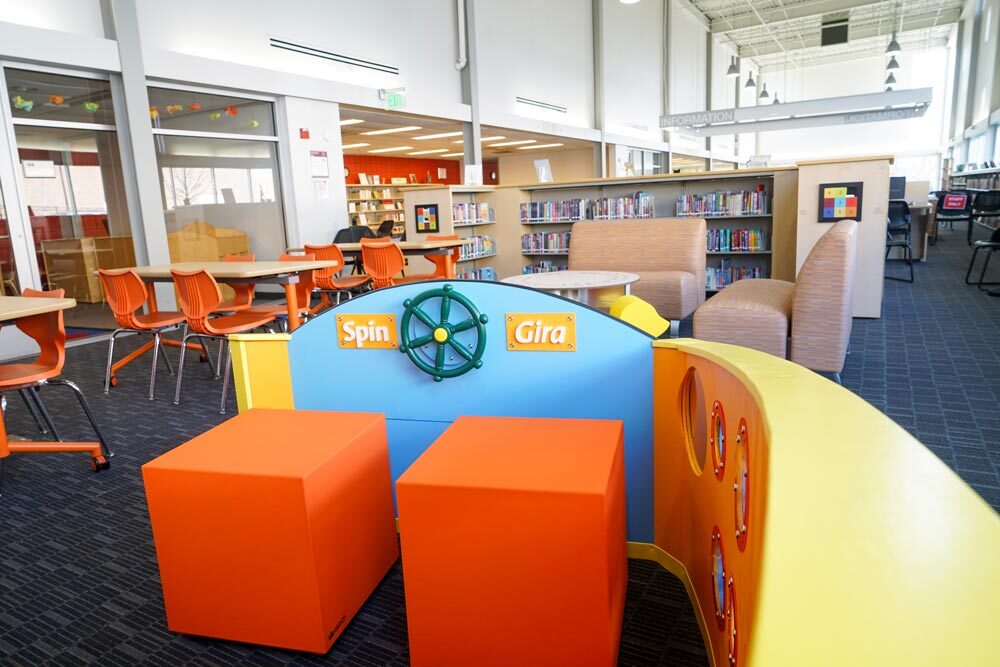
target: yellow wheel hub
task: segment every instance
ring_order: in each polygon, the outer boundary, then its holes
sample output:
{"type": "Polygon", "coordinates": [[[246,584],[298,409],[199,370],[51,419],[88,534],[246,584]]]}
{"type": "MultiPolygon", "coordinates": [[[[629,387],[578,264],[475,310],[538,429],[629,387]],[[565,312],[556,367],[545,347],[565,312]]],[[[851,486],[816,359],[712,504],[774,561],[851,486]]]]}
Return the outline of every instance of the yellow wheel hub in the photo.
{"type": "Polygon", "coordinates": [[[443,343],[447,341],[449,336],[448,332],[444,327],[439,327],[434,330],[433,335],[435,340],[439,343],[443,343]]]}

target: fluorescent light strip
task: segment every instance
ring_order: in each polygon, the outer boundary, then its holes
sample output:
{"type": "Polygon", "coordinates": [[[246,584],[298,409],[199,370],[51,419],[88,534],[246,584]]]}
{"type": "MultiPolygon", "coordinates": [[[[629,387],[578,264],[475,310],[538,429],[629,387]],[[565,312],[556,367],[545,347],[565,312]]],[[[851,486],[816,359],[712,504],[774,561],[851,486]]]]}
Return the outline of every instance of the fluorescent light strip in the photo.
{"type": "Polygon", "coordinates": [[[434,149],[428,150],[415,151],[407,154],[410,155],[424,155],[429,154],[444,153],[448,151],[448,149],[434,149]]]}
{"type": "Polygon", "coordinates": [[[446,153],[440,156],[443,157],[464,157],[464,152],[455,152],[453,153],[446,153]]]}
{"type": "Polygon", "coordinates": [[[344,119],[339,122],[341,126],[358,124],[366,122],[361,119],[344,119]]]}
{"type": "Polygon", "coordinates": [[[565,145],[562,143],[549,143],[547,144],[542,144],[527,146],[523,146],[519,147],[520,150],[541,149],[546,148],[559,147],[565,145]]]}
{"type": "Polygon", "coordinates": [[[420,126],[402,126],[404,127],[392,128],[363,132],[359,134],[368,135],[381,135],[422,129],[420,126]]]}
{"type": "MultiPolygon", "coordinates": [[[[499,141],[505,139],[505,136],[491,136],[489,137],[481,137],[481,142],[495,141],[499,141]]],[[[464,139],[462,140],[457,140],[452,143],[459,144],[464,144],[464,139]]]]}
{"type": "Polygon", "coordinates": [[[406,150],[410,150],[414,147],[410,146],[399,146],[397,147],[393,147],[376,149],[368,151],[370,153],[380,153],[402,151],[406,150]]]}
{"type": "Polygon", "coordinates": [[[369,143],[365,143],[361,142],[363,143],[358,143],[346,144],[342,146],[342,149],[362,148],[370,145],[369,143]]]}
{"type": "Polygon", "coordinates": [[[506,142],[502,143],[492,144],[488,147],[499,147],[519,145],[536,143],[537,140],[532,139],[528,140],[523,140],[506,142]]]}
{"type": "Polygon", "coordinates": [[[413,139],[418,140],[425,140],[443,138],[458,136],[462,135],[462,131],[457,131],[455,132],[450,132],[418,136],[413,137],[413,139]]]}

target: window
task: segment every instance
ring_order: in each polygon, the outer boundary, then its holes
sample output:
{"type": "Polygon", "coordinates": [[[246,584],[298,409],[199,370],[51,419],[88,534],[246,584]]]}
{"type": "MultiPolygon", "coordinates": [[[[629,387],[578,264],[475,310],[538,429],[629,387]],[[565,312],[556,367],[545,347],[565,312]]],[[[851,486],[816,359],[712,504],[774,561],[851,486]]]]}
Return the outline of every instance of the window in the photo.
{"type": "Polygon", "coordinates": [[[286,245],[277,157],[277,138],[274,134],[273,106],[271,102],[219,94],[155,88],[149,88],[150,106],[171,261],[217,261],[229,254],[253,253],[258,260],[273,260],[284,252],[286,245]]]}

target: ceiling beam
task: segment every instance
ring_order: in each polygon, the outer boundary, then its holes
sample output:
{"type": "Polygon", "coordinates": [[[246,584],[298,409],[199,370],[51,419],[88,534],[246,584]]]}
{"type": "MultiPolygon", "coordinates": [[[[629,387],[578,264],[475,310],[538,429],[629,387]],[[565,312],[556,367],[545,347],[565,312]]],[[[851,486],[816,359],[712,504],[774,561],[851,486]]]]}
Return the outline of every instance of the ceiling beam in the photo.
{"type": "MultiPolygon", "coordinates": [[[[937,26],[944,26],[957,22],[961,11],[959,7],[938,13],[936,12],[905,18],[900,35],[937,26]]],[[[756,56],[763,56],[782,52],[779,46],[771,40],[762,36],[760,42],[741,46],[739,50],[739,57],[752,58],[756,56]]],[[[879,26],[877,22],[849,28],[849,43],[856,41],[885,35],[884,26],[879,26]]],[[[802,35],[802,42],[806,46],[788,49],[790,54],[795,54],[804,48],[821,47],[820,31],[816,30],[802,35]]]]}
{"type": "Polygon", "coordinates": [[[711,22],[711,29],[713,33],[727,33],[761,26],[765,24],[772,25],[791,20],[808,18],[834,12],[843,11],[871,5],[889,4],[894,0],[817,0],[795,4],[782,9],[774,9],[760,12],[763,23],[754,12],[716,19],[711,22]]]}

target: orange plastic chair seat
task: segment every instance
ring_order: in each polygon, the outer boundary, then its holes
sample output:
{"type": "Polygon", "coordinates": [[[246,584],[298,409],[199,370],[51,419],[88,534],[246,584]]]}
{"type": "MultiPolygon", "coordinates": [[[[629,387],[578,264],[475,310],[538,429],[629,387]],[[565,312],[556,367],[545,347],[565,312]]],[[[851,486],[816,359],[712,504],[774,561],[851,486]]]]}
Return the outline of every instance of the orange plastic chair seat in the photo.
{"type": "Polygon", "coordinates": [[[329,290],[345,290],[358,287],[368,283],[371,279],[370,276],[358,276],[334,277],[328,280],[323,280],[317,277],[316,285],[322,289],[329,290]]]}
{"type": "Polygon", "coordinates": [[[238,299],[234,298],[221,303],[213,312],[236,312],[248,309],[252,307],[252,303],[240,302],[238,299]]]}
{"type": "MultiPolygon", "coordinates": [[[[288,309],[286,304],[272,304],[274,305],[256,306],[244,313],[249,314],[266,314],[272,318],[276,316],[287,316],[288,309]]],[[[311,312],[308,306],[301,306],[297,309],[300,315],[307,315],[311,312]]],[[[218,320],[212,320],[214,324],[218,320]]]]}
{"type": "Polygon", "coordinates": [[[19,364],[8,364],[0,365],[0,390],[12,390],[33,385],[42,380],[58,376],[61,372],[61,368],[54,368],[41,363],[23,363],[19,364]]]}
{"type": "Polygon", "coordinates": [[[627,578],[623,430],[621,421],[471,417],[459,417],[397,480],[397,496],[411,665],[418,667],[449,665],[503,666],[616,665],[627,578]]]}
{"type": "Polygon", "coordinates": [[[320,653],[327,652],[398,557],[385,419],[377,414],[254,409],[243,413],[142,466],[169,630],[176,632],[320,653]]]}
{"type": "Polygon", "coordinates": [[[240,312],[211,319],[210,323],[214,334],[223,335],[234,333],[240,333],[258,327],[262,326],[274,320],[274,315],[271,313],[252,310],[240,312]]]}
{"type": "Polygon", "coordinates": [[[156,312],[145,314],[137,314],[134,316],[137,323],[147,328],[159,328],[181,323],[185,321],[185,317],[182,312],[174,311],[156,311],[156,312]]]}

